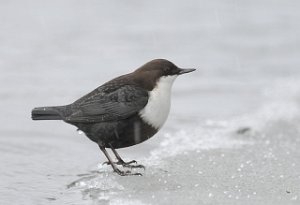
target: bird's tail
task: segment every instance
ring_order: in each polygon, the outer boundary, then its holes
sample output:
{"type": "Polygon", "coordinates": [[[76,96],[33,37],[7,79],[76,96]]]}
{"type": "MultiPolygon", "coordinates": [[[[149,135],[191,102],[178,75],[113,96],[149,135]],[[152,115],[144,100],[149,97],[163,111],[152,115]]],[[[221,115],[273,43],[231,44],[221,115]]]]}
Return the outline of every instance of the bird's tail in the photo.
{"type": "Polygon", "coordinates": [[[32,120],[63,120],[64,113],[62,112],[65,110],[65,106],[56,106],[52,107],[38,107],[33,109],[31,113],[32,120]]]}

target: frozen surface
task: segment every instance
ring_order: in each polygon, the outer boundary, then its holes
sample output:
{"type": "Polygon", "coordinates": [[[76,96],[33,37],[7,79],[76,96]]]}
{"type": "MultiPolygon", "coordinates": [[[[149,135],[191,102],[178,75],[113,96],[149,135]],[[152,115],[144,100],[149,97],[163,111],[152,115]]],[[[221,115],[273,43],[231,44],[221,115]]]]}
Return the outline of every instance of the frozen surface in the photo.
{"type": "Polygon", "coordinates": [[[80,1],[75,0],[29,1],[0,1],[0,110],[0,165],[0,204],[165,204],[300,204],[300,60],[299,51],[300,45],[299,2],[279,0],[247,1],[200,1],[196,0],[180,1],[133,1],[129,2],[111,1],[80,1]],[[43,105],[57,105],[69,103],[110,79],[129,71],[154,58],[166,58],[181,66],[198,68],[197,72],[178,78],[174,84],[171,114],[165,126],[155,137],[140,145],[119,150],[125,160],[135,159],[146,166],[146,170],[132,170],[143,173],[143,176],[121,177],[113,173],[110,167],[102,164],[105,159],[96,146],[83,135],[78,134],[73,127],[61,122],[32,122],[29,114],[33,107],[43,105]]]}

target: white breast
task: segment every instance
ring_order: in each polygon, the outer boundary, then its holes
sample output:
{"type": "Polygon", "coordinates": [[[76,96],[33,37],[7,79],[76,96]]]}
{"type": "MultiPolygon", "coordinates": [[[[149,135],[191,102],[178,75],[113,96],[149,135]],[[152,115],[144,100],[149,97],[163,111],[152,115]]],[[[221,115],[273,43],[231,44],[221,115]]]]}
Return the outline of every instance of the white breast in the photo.
{"type": "Polygon", "coordinates": [[[175,75],[176,76],[171,76],[161,77],[156,86],[153,90],[149,92],[149,97],[148,102],[144,109],[140,111],[140,115],[142,119],[150,125],[157,129],[161,128],[165,122],[168,116],[170,110],[171,92],[172,85],[177,76],[175,75]]]}

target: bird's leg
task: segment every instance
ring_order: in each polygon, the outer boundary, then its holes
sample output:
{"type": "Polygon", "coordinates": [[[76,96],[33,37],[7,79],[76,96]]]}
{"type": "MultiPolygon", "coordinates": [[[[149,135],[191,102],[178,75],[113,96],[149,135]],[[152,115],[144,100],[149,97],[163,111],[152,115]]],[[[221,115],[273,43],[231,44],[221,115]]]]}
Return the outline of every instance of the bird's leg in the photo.
{"type": "Polygon", "coordinates": [[[116,164],[121,165],[124,167],[133,168],[141,168],[145,169],[145,166],[141,165],[130,165],[133,163],[138,163],[136,162],[138,161],[134,160],[127,162],[124,161],[113,147],[110,144],[110,147],[116,157],[118,161],[116,164]]]}
{"type": "Polygon", "coordinates": [[[129,162],[124,162],[124,161],[117,152],[112,146],[110,146],[112,151],[113,151],[114,154],[118,161],[116,164],[121,165],[126,165],[124,164],[129,165],[133,163],[138,163],[134,160],[133,160],[129,162]]]}
{"type": "MultiPolygon", "coordinates": [[[[122,166],[126,165],[129,165],[133,163],[138,163],[134,160],[133,160],[129,162],[125,162],[116,151],[115,149],[111,147],[111,149],[113,152],[117,160],[117,162],[112,162],[115,164],[120,165],[124,165],[122,166]]],[[[112,163],[108,161],[107,161],[102,164],[106,164],[108,165],[112,163]]]]}
{"type": "Polygon", "coordinates": [[[119,170],[113,162],[109,155],[105,149],[105,147],[100,145],[99,143],[99,147],[100,149],[104,154],[108,160],[114,171],[121,176],[136,175],[142,175],[139,173],[132,173],[129,171],[124,172],[124,171],[119,170]]]}

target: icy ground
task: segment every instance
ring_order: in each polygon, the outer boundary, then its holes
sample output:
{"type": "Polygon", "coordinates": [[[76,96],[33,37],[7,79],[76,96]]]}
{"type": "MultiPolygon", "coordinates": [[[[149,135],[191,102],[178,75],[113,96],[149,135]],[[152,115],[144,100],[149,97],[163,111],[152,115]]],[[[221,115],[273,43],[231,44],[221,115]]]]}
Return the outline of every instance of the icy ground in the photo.
{"type": "MultiPolygon", "coordinates": [[[[99,165],[96,169],[80,176],[68,186],[68,192],[81,192],[84,199],[91,199],[102,204],[227,204],[298,204],[300,188],[299,160],[300,154],[299,148],[300,144],[299,131],[299,102],[294,104],[272,98],[272,103],[268,104],[255,113],[244,116],[240,116],[227,121],[208,121],[198,124],[197,128],[186,128],[174,132],[166,133],[159,145],[151,151],[149,157],[139,159],[138,161],[148,166],[143,177],[133,177],[129,179],[112,174],[109,167],[99,165]]],[[[295,84],[291,84],[283,88],[292,90],[295,84]]],[[[282,93],[275,93],[278,95],[288,97],[282,93]]],[[[300,93],[300,88],[297,92],[298,97],[300,93]]]]}
{"type": "Polygon", "coordinates": [[[136,2],[60,0],[43,1],[33,0],[0,1],[0,185],[0,205],[23,204],[27,205],[38,204],[109,204],[159,204],[264,204],[300,204],[300,63],[299,50],[300,46],[299,1],[271,0],[237,1],[233,0],[141,1],[136,2]],[[143,176],[120,177],[112,172],[111,167],[102,164],[105,158],[96,145],[75,131],[75,127],[57,121],[45,122],[35,122],[30,119],[30,111],[34,106],[68,104],[111,78],[128,72],[153,58],[166,58],[183,67],[197,67],[198,71],[179,78],[174,82],[171,114],[163,129],[154,137],[142,144],[118,151],[125,160],[134,159],[146,166],[146,171],[138,169],[131,171],[142,172],[143,176]]]}

